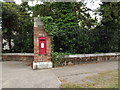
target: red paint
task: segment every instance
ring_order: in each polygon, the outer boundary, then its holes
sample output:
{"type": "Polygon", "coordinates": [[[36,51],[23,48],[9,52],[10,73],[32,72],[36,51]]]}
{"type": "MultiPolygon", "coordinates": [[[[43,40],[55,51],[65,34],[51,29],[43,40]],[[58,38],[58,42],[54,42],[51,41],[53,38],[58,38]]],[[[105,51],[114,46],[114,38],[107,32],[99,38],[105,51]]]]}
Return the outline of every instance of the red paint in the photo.
{"type": "Polygon", "coordinates": [[[46,37],[40,37],[38,38],[39,40],[39,54],[46,54],[46,37]]]}

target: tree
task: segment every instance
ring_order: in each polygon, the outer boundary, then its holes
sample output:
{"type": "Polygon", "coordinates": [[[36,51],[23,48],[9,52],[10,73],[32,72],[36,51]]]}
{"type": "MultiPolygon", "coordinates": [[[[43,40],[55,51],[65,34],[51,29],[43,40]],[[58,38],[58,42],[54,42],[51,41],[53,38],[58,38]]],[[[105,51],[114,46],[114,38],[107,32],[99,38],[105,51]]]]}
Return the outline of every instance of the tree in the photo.
{"type": "Polygon", "coordinates": [[[15,45],[13,49],[14,49],[14,52],[22,52],[20,53],[27,52],[31,52],[32,54],[33,50],[33,22],[34,24],[33,17],[29,15],[31,15],[31,9],[27,2],[23,2],[18,8],[19,18],[19,26],[15,37],[14,38],[14,43],[15,45]]]}
{"type": "Polygon", "coordinates": [[[116,52],[120,51],[120,45],[119,47],[120,43],[120,20],[119,22],[120,16],[120,12],[119,5],[120,7],[120,2],[106,2],[102,3],[102,4],[99,10],[97,11],[99,11],[101,16],[102,16],[102,19],[100,25],[97,26],[93,33],[96,34],[97,34],[97,38],[98,38],[95,43],[99,44],[94,46],[96,46],[96,47],[95,51],[100,52],[116,52]]]}
{"type": "Polygon", "coordinates": [[[15,3],[9,3],[3,2],[3,12],[2,14],[3,18],[2,16],[3,26],[2,24],[3,28],[2,27],[3,31],[3,39],[7,40],[7,41],[9,44],[9,50],[6,52],[33,52],[33,17],[30,16],[31,12],[28,11],[30,11],[30,7],[29,7],[28,3],[25,2],[20,5],[16,5],[15,3]],[[15,43],[13,44],[15,45],[11,45],[11,42],[15,43]]]}
{"type": "MultiPolygon", "coordinates": [[[[79,51],[77,50],[83,48],[78,46],[81,45],[82,47],[81,42],[83,45],[84,41],[78,41],[81,40],[79,37],[85,36],[81,34],[83,30],[84,35],[85,34],[83,29],[85,29],[90,30],[92,26],[93,28],[95,24],[95,20],[90,17],[89,12],[88,14],[89,9],[85,7],[83,3],[64,2],[54,2],[48,3],[48,2],[46,3],[42,3],[44,4],[37,5],[33,8],[34,16],[44,16],[42,17],[50,16],[55,27],[56,27],[54,31],[53,38],[54,47],[54,51],[61,52],[78,53],[82,52],[83,53],[88,52],[88,50],[86,49],[87,51],[79,51]],[[77,39],[78,37],[79,39],[79,40],[77,39]],[[39,12],[38,10],[39,8],[39,12]]],[[[49,33],[49,30],[51,33],[51,29],[50,28],[47,28],[49,33]]],[[[87,44],[85,44],[82,46],[86,45],[90,46],[88,44],[86,41],[87,44]]],[[[88,39],[88,37],[85,37],[87,41],[88,39]]],[[[48,21],[48,25],[49,27],[49,23],[48,21]]]]}
{"type": "Polygon", "coordinates": [[[17,12],[16,14],[17,10],[16,7],[18,6],[14,3],[1,3],[3,4],[2,7],[2,25],[3,35],[3,39],[7,40],[9,47],[9,51],[12,52],[12,47],[11,42],[13,41],[11,41],[14,37],[14,33],[16,30],[18,26],[18,20],[19,16],[17,12]]]}

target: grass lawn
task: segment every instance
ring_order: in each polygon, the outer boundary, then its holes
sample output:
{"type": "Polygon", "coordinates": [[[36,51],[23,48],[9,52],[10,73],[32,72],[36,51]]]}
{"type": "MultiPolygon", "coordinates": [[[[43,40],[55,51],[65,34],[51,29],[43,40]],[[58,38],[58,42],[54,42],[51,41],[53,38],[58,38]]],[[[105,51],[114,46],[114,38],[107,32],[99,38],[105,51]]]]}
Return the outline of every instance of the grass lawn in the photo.
{"type": "Polygon", "coordinates": [[[69,83],[62,84],[61,87],[64,88],[118,88],[118,70],[110,70],[112,71],[108,71],[99,73],[96,75],[88,77],[84,80],[84,84],[69,83]]]}

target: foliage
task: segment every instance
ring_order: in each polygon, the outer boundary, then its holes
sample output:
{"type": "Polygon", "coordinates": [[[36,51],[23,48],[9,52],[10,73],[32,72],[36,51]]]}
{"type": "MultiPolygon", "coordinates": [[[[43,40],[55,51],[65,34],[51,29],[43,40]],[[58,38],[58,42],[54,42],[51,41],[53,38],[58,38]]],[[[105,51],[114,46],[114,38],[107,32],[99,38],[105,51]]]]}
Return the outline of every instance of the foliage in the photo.
{"type": "Polygon", "coordinates": [[[53,36],[52,42],[53,40],[54,51],[68,53],[87,53],[90,51],[85,48],[88,51],[82,51],[84,50],[79,51],[79,47],[75,47],[81,45],[81,47],[85,45],[89,46],[86,40],[88,40],[88,37],[84,37],[84,39],[83,38],[82,36],[86,36],[86,34],[84,35],[80,33],[84,33],[84,30],[82,29],[90,29],[93,25],[93,28],[95,24],[95,20],[90,17],[89,13],[86,13],[90,10],[89,9],[85,7],[83,3],[63,2],[56,2],[50,3],[46,2],[48,3],[43,3],[42,5],[38,5],[38,3],[34,8],[34,16],[46,17],[44,19],[47,17],[49,17],[49,22],[48,20],[44,21],[44,25],[46,30],[49,34],[53,36]],[[85,42],[78,42],[79,40],[83,39],[85,42]],[[35,11],[38,9],[39,9],[39,11],[35,11]],[[50,27],[54,27],[53,29],[50,27]],[[52,25],[51,23],[52,21],[52,25]],[[80,38],[81,36],[82,38],[80,38]]]}
{"type": "Polygon", "coordinates": [[[41,18],[44,24],[45,31],[51,36],[54,36],[58,30],[57,26],[56,25],[53,21],[53,18],[50,16],[43,16],[45,17],[40,17],[40,20],[41,18]]]}
{"type": "Polygon", "coordinates": [[[12,40],[14,37],[13,31],[14,32],[15,32],[18,26],[18,23],[19,19],[18,21],[19,14],[15,12],[17,12],[17,10],[18,9],[14,8],[18,6],[14,3],[8,4],[10,3],[3,3],[2,8],[2,24],[3,34],[3,38],[8,41],[9,47],[10,50],[8,51],[12,52],[11,38],[12,40]]]}
{"type": "Polygon", "coordinates": [[[53,65],[54,67],[59,66],[61,66],[62,65],[64,61],[63,58],[66,54],[64,53],[52,52],[51,53],[53,65]]]}
{"type": "Polygon", "coordinates": [[[119,5],[120,7],[120,2],[106,2],[102,3],[102,4],[99,10],[97,11],[99,11],[101,16],[102,16],[102,19],[100,25],[98,25],[94,31],[96,32],[94,33],[98,33],[98,36],[96,36],[100,39],[95,43],[99,43],[99,45],[97,45],[97,46],[99,50],[99,52],[116,52],[120,51],[120,19],[119,21],[120,17],[120,11],[119,7],[120,9],[119,5]]]}
{"type": "Polygon", "coordinates": [[[17,32],[15,37],[14,38],[14,43],[15,45],[13,49],[14,49],[14,52],[22,52],[20,53],[28,52],[26,53],[31,52],[32,54],[33,50],[33,17],[30,16],[31,12],[27,12],[30,11],[30,7],[29,7],[28,3],[25,2],[23,3],[18,7],[19,9],[18,8],[19,11],[18,12],[20,16],[19,17],[19,25],[18,32],[17,32]]]}
{"type": "MultiPolygon", "coordinates": [[[[98,11],[102,17],[102,19],[100,23],[96,22],[96,19],[91,18],[90,14],[89,13],[90,9],[86,7],[85,6],[82,2],[45,2],[42,4],[38,4],[34,6],[29,6],[27,2],[23,2],[22,4],[18,5],[14,3],[2,2],[2,16],[3,26],[2,24],[3,34],[3,39],[7,41],[8,42],[9,50],[5,51],[4,49],[3,52],[22,52],[20,53],[29,52],[33,52],[33,17],[37,16],[41,18],[44,24],[45,30],[51,35],[52,39],[52,51],[55,52],[55,55],[61,53],[70,53],[74,54],[78,53],[82,54],[83,53],[92,53],[111,52],[116,52],[120,51],[120,12],[119,5],[120,7],[120,2],[106,2],[102,3],[100,9],[98,9],[98,11]],[[11,42],[15,43],[14,44],[13,46],[11,42]]],[[[6,46],[4,42],[3,47],[6,46]]]]}
{"type": "MultiPolygon", "coordinates": [[[[2,27],[3,33],[3,39],[8,41],[9,45],[7,46],[9,46],[9,50],[4,52],[8,52],[33,52],[33,21],[31,16],[30,18],[30,13],[28,12],[29,8],[29,5],[26,3],[22,3],[20,6],[15,4],[16,3],[8,3],[4,2],[2,6],[3,6],[2,9],[3,9],[2,12],[2,19],[3,23],[2,27]],[[15,43],[14,44],[14,46],[13,46],[11,42],[15,43]]],[[[4,48],[4,43],[3,46],[4,48]]]]}

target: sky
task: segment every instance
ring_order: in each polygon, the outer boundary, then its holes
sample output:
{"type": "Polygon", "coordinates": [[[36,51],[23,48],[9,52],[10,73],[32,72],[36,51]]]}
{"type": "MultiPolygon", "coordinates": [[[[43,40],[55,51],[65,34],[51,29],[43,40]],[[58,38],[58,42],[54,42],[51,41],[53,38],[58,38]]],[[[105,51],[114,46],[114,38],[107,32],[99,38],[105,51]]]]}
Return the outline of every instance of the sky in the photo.
{"type": "MultiPolygon", "coordinates": [[[[100,7],[100,4],[102,4],[101,0],[85,0],[86,4],[86,7],[91,8],[89,9],[95,10],[100,7]],[[93,2],[92,3],[92,1],[93,1],[93,2]]],[[[90,11],[89,12],[92,18],[95,18],[94,12],[90,11]]],[[[98,21],[99,23],[101,19],[101,18],[102,17],[97,14],[96,17],[98,21]]]]}
{"type": "MultiPolygon", "coordinates": [[[[32,1],[28,1],[28,4],[31,6],[35,6],[37,4],[41,4],[43,2],[37,1],[39,2],[35,1],[31,2],[32,1]]],[[[20,0],[13,0],[17,3],[15,4],[21,4],[23,2],[20,0]]]]}
{"type": "MultiPolygon", "coordinates": [[[[100,0],[85,0],[85,1],[87,3],[86,5],[89,8],[94,10],[94,9],[97,9],[99,7],[99,4],[101,3],[100,0]],[[92,1],[94,1],[92,2],[92,1]],[[94,3],[93,3],[94,2],[94,3]]],[[[33,6],[37,4],[43,3],[39,1],[37,2],[37,1],[33,1],[32,3],[31,1],[28,1],[28,3],[30,6],[33,6]]],[[[21,0],[15,0],[16,4],[21,4],[22,3],[21,0]]],[[[79,1],[79,0],[76,0],[79,1]]]]}
{"type": "MultiPolygon", "coordinates": [[[[86,4],[87,7],[93,10],[94,10],[100,7],[99,3],[100,5],[102,3],[101,0],[84,0],[86,4]]],[[[27,0],[29,5],[31,6],[35,6],[37,4],[41,4],[42,2],[34,0],[33,2],[27,0]]],[[[15,4],[21,4],[23,2],[20,0],[13,0],[17,3],[15,4]]],[[[83,1],[81,0],[75,0],[79,2],[79,1],[83,1]]],[[[2,0],[0,0],[0,1],[4,1],[2,0]]],[[[6,0],[8,1],[10,0],[6,0]]],[[[45,0],[43,0],[43,1],[44,1],[45,0]]]]}

